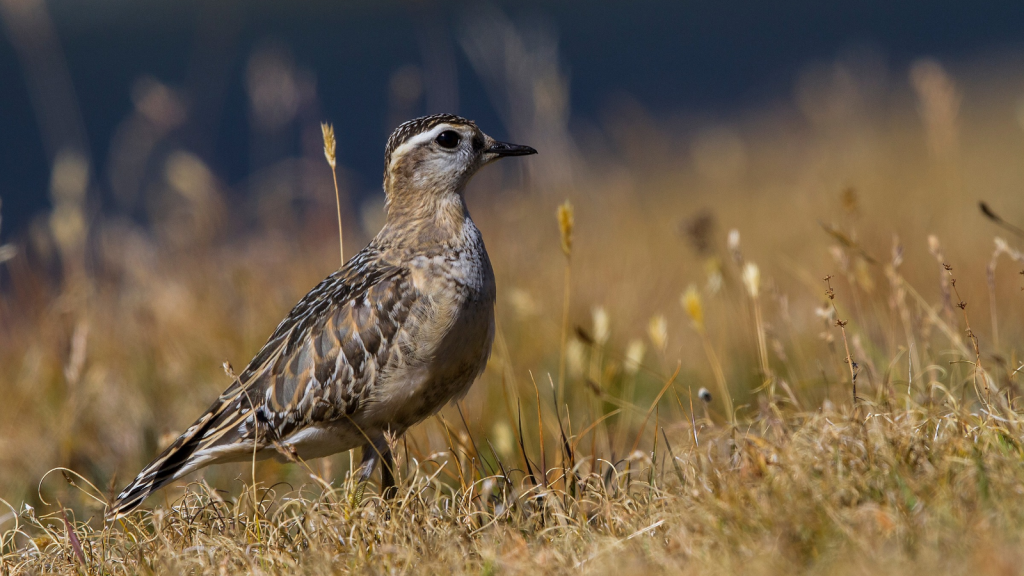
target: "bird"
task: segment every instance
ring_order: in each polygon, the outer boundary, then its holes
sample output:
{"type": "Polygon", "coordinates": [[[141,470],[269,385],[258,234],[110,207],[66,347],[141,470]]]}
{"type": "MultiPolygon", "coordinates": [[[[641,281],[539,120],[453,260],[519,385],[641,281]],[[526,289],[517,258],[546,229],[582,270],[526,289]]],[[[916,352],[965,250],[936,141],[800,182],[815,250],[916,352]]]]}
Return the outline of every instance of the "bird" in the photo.
{"type": "Polygon", "coordinates": [[[448,403],[462,398],[486,366],[494,336],[495,276],[480,232],[471,218],[464,197],[466,185],[480,168],[504,157],[537,154],[535,148],[498,141],[483,133],[473,121],[452,114],[433,114],[404,122],[392,132],[385,149],[385,224],[369,244],[311,290],[291,310],[246,367],[204,413],[143,470],[106,508],[107,521],[126,516],[157,489],[207,465],[253,459],[311,459],[362,447],[361,464],[353,473],[362,484],[382,461],[381,492],[387,498],[395,493],[393,462],[389,442],[448,403]]]}

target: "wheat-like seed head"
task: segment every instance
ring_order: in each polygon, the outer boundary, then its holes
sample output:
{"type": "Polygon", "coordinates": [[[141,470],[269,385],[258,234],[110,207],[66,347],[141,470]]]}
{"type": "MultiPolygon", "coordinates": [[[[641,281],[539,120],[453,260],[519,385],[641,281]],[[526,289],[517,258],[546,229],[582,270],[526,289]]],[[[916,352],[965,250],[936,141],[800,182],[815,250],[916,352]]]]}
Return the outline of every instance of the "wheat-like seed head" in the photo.
{"type": "Polygon", "coordinates": [[[760,272],[758,267],[754,262],[749,262],[744,265],[742,275],[742,279],[748,293],[753,298],[757,298],[759,293],[760,281],[760,272]]]}
{"type": "Polygon", "coordinates": [[[703,331],[705,326],[704,321],[702,300],[699,292],[695,285],[691,284],[681,298],[681,302],[684,309],[690,317],[698,331],[703,331]]]}
{"type": "Polygon", "coordinates": [[[579,378],[583,375],[586,365],[586,355],[587,349],[584,343],[576,339],[567,341],[565,354],[566,358],[566,367],[570,376],[579,378]]]}
{"type": "Polygon", "coordinates": [[[324,143],[324,152],[328,163],[333,170],[336,166],[336,141],[333,126],[325,122],[321,124],[324,143]]]}
{"type": "Polygon", "coordinates": [[[610,336],[610,319],[604,307],[598,306],[593,308],[592,312],[593,324],[593,335],[594,339],[598,344],[603,345],[607,342],[610,336]]]}
{"type": "Polygon", "coordinates": [[[668,330],[666,317],[660,314],[651,318],[648,324],[648,335],[654,347],[663,353],[667,345],[668,330]]]}
{"type": "Polygon", "coordinates": [[[632,375],[637,373],[643,361],[644,356],[646,352],[646,347],[642,339],[634,339],[629,342],[626,349],[624,367],[626,373],[632,375]]]}
{"type": "Polygon", "coordinates": [[[557,208],[557,216],[561,237],[562,250],[567,257],[571,256],[572,244],[572,237],[574,225],[574,210],[572,204],[567,200],[557,208]]]}

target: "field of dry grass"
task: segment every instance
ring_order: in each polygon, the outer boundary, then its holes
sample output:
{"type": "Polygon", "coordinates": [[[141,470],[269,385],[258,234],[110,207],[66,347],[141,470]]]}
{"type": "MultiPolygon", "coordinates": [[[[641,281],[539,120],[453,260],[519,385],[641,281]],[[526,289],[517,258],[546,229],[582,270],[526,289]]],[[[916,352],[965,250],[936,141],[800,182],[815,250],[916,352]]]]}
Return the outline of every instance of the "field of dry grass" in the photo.
{"type": "MultiPolygon", "coordinates": [[[[298,206],[270,193],[249,198],[217,182],[200,160],[184,151],[169,156],[145,225],[95,212],[83,198],[86,167],[73,157],[58,161],[51,192],[56,208],[21,241],[0,279],[0,573],[444,573],[629,572],[670,573],[1020,573],[1024,527],[1024,417],[1020,401],[1024,326],[1024,237],[980,214],[979,199],[1011,224],[1024,225],[1024,78],[1003,68],[918,63],[909,71],[885,71],[853,58],[809,69],[796,83],[795,98],[727,118],[657,116],[625,100],[604,124],[561,134],[511,135],[559,156],[521,174],[512,165],[480,174],[467,199],[487,244],[498,279],[498,333],[488,370],[460,406],[446,408],[399,440],[400,496],[390,504],[350,484],[350,454],[299,464],[258,463],[215,467],[150,499],[145,509],[110,527],[101,522],[105,501],[231,382],[221,364],[244,365],[294,302],[338,265],[334,201],[327,165],[309,161],[303,181],[320,195],[298,206]],[[574,209],[571,247],[555,214],[567,198],[574,209]]],[[[379,201],[345,208],[347,250],[366,241],[379,224],[379,201]]]]}

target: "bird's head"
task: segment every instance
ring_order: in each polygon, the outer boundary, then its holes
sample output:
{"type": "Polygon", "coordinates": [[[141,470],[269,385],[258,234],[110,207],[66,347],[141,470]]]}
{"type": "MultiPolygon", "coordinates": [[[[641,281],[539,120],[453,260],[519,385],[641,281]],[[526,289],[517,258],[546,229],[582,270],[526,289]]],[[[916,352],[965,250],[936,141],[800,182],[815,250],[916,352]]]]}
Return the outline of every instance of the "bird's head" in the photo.
{"type": "Polygon", "coordinates": [[[461,194],[466,184],[479,168],[502,157],[536,154],[536,150],[530,147],[499,142],[483,133],[473,121],[449,114],[437,114],[411,120],[400,125],[389,138],[385,156],[384,188],[387,196],[389,215],[395,210],[431,211],[456,200],[461,203],[461,194]]]}

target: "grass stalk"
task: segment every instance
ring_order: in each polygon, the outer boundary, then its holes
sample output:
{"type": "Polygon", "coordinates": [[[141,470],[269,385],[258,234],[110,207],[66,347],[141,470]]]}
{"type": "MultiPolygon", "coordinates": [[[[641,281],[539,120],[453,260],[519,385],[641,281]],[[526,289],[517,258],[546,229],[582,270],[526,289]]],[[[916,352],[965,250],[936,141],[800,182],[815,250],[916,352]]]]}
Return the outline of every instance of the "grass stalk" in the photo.
{"type": "Polygon", "coordinates": [[[567,200],[558,207],[556,214],[560,232],[561,246],[565,258],[564,271],[562,312],[560,334],[560,340],[557,395],[559,402],[563,401],[564,397],[566,362],[568,339],[569,310],[571,293],[570,289],[571,283],[571,260],[574,223],[574,210],[572,204],[567,200]]]}
{"type": "Polygon", "coordinates": [[[341,267],[345,264],[344,238],[343,237],[342,218],[340,202],[340,193],[337,179],[336,168],[336,141],[333,126],[327,123],[321,123],[322,132],[324,143],[324,151],[327,162],[331,168],[335,194],[336,198],[337,220],[339,233],[339,248],[341,267]]]}
{"type": "Polygon", "coordinates": [[[857,389],[857,365],[854,361],[851,354],[845,328],[849,322],[840,319],[835,304],[835,294],[834,290],[831,286],[831,280],[833,276],[829,275],[824,278],[827,287],[826,294],[832,307],[835,319],[834,325],[840,328],[846,354],[845,361],[849,368],[851,377],[851,384],[853,404],[856,406],[858,402],[857,389]]]}

